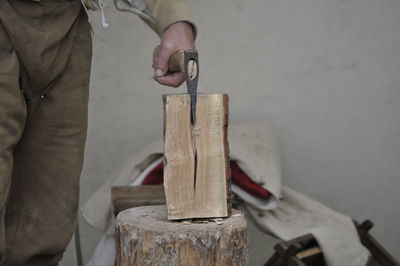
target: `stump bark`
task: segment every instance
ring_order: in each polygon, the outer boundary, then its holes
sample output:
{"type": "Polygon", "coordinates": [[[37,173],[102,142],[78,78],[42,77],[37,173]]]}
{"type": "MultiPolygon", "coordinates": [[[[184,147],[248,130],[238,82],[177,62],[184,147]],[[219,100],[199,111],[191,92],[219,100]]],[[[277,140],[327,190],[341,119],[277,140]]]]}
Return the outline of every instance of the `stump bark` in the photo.
{"type": "Polygon", "coordinates": [[[144,265],[174,265],[206,266],[213,265],[249,265],[247,224],[242,213],[238,211],[234,210],[231,217],[223,220],[221,225],[211,221],[207,223],[197,223],[194,220],[193,223],[168,221],[167,216],[167,210],[166,206],[145,206],[126,210],[120,213],[117,217],[116,227],[117,235],[117,266],[144,265]]]}

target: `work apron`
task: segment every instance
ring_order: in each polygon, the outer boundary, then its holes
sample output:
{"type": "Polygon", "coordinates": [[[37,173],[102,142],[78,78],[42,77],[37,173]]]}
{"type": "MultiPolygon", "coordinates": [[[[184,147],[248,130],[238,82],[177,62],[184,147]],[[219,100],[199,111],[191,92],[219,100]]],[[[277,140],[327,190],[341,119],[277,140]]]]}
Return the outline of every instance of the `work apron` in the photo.
{"type": "Polygon", "coordinates": [[[76,225],[79,193],[79,177],[82,169],[84,148],[87,126],[87,111],[92,42],[88,20],[79,0],[62,1],[52,0],[0,0],[0,266],[20,265],[57,265],[73,234],[76,225]]]}

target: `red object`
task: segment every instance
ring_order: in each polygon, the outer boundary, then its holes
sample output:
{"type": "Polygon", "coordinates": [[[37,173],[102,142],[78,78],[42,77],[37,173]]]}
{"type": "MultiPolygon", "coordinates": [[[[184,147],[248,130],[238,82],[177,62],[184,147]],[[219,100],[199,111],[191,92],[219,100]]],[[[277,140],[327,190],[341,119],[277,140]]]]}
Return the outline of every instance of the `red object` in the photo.
{"type": "Polygon", "coordinates": [[[270,195],[269,191],[268,191],[261,186],[256,183],[248,177],[246,173],[241,169],[235,161],[231,161],[230,163],[231,171],[232,183],[236,185],[248,193],[255,197],[262,199],[267,199],[270,195]]]}
{"type": "MultiPolygon", "coordinates": [[[[234,160],[230,162],[231,171],[232,183],[236,185],[251,195],[258,198],[262,199],[266,199],[271,195],[268,191],[250,179],[247,175],[238,165],[234,160]]],[[[148,174],[143,181],[141,185],[159,185],[163,183],[163,161],[154,168],[148,174]]]]}
{"type": "Polygon", "coordinates": [[[154,167],[144,179],[141,184],[142,185],[158,185],[163,184],[163,162],[161,162],[156,166],[154,167]]]}

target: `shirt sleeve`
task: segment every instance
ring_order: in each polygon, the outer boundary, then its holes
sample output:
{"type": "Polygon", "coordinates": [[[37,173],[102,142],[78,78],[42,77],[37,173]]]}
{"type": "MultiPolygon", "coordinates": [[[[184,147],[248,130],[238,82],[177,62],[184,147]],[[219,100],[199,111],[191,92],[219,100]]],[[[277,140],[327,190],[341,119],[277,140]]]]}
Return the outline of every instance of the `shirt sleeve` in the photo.
{"type": "Polygon", "coordinates": [[[192,27],[194,35],[195,37],[197,33],[197,29],[195,24],[193,21],[192,16],[187,0],[114,0],[115,5],[118,10],[131,12],[137,15],[157,33],[161,37],[168,26],[174,23],[183,21],[189,23],[192,27]]]}

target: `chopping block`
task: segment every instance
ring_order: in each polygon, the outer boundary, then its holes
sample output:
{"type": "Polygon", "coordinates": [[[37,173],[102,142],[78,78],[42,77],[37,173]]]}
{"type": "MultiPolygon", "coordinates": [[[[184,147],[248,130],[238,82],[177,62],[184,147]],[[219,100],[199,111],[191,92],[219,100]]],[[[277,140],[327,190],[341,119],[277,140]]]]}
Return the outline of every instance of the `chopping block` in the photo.
{"type": "Polygon", "coordinates": [[[194,219],[190,222],[183,222],[169,221],[167,218],[167,209],[165,205],[158,206],[145,206],[128,209],[119,213],[116,222],[117,266],[144,265],[142,266],[151,265],[175,266],[184,265],[197,266],[222,265],[249,265],[247,224],[242,212],[234,210],[231,216],[223,221],[201,220],[197,223],[194,219]]]}

